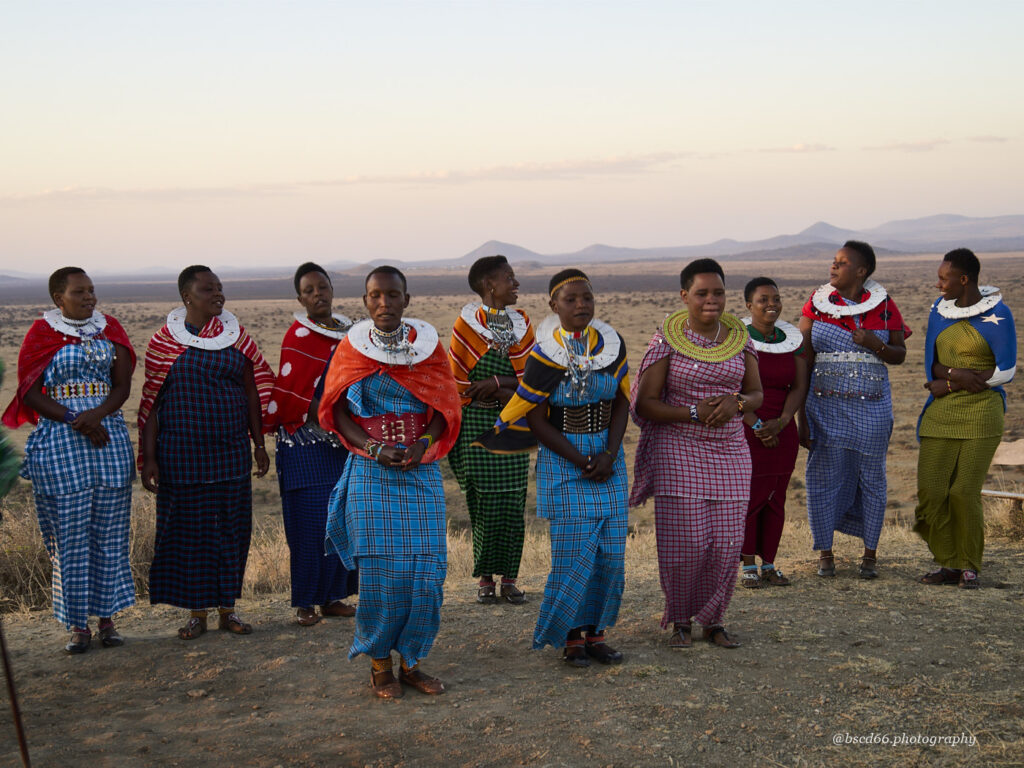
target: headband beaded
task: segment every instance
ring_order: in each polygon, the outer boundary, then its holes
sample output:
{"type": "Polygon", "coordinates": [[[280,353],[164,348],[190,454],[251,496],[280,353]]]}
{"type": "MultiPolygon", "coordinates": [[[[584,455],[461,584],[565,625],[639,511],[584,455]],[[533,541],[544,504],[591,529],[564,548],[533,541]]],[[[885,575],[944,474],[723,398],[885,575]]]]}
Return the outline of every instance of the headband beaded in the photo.
{"type": "Polygon", "coordinates": [[[576,281],[583,281],[590,285],[589,279],[583,276],[577,275],[564,279],[555,285],[550,292],[550,298],[553,298],[559,289],[568,283],[576,281]]]}

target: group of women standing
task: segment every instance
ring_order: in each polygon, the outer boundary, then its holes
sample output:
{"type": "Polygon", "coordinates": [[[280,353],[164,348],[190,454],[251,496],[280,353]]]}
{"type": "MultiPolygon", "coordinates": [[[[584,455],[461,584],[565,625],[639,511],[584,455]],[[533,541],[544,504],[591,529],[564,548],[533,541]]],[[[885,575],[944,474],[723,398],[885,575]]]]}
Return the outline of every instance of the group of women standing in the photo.
{"type": "MultiPolygon", "coordinates": [[[[478,602],[525,603],[517,583],[524,533],[529,450],[537,448],[537,511],[550,524],[552,559],[532,646],[552,646],[573,666],[620,663],[624,655],[606,643],[623,595],[627,508],[653,497],[665,626],[673,650],[691,647],[693,620],[716,647],[739,647],[723,624],[741,562],[743,587],[785,586],[791,583],[775,563],[784,520],[785,496],[800,442],[809,449],[806,495],[819,577],[836,575],[832,541],[836,530],[862,538],[861,578],[877,577],[877,545],[886,507],[885,458],[893,421],[887,366],[903,363],[908,329],[886,289],[871,279],[876,257],[869,245],[851,240],[837,252],[829,278],[804,305],[799,330],[784,321],[778,285],[757,277],[743,290],[749,318],[727,314],[724,270],[710,258],[691,262],[680,274],[682,305],[653,334],[631,387],[625,342],[597,313],[591,280],[579,269],[562,270],[548,283],[551,314],[536,328],[516,305],[519,285],[504,256],[480,258],[469,271],[469,284],[481,299],[462,308],[446,353],[432,325],[403,315],[410,302],[405,275],[390,266],[369,273],[363,299],[369,318],[357,323],[333,312],[331,279],[317,264],[303,264],[294,275],[300,310],[285,336],[276,379],[248,333],[224,307],[223,287],[211,269],[196,265],[183,271],[177,284],[183,302],[148,343],[137,462],[144,486],[157,494],[157,530],[149,599],[191,611],[178,636],[190,641],[207,631],[207,610],[217,607],[220,629],[241,635],[253,629],[236,613],[251,532],[251,470],[269,471],[264,434],[273,433],[298,624],[313,625],[324,616],[356,616],[351,656],[370,655],[372,689],[381,698],[401,697],[404,684],[431,695],[443,692],[444,683],[419,669],[438,632],[446,566],[445,501],[438,460],[447,455],[470,508],[478,602]],[[641,428],[630,494],[622,444],[629,417],[641,428]],[[343,601],[359,591],[357,609],[343,601]]],[[[19,354],[19,386],[4,423],[40,422],[27,443],[22,475],[32,480],[40,526],[53,563],[54,612],[72,632],[69,653],[90,647],[89,615],[97,615],[102,645],[120,645],[111,617],[135,601],[127,554],[133,454],[120,408],[128,396],[135,355],[118,321],[97,311],[92,283],[80,268],[55,272],[48,286],[56,306],[33,325],[19,354]]],[[[917,526],[941,566],[920,581],[976,587],[984,543],[979,490],[1002,431],[1004,385],[1015,373],[1014,321],[997,290],[978,286],[978,258],[961,248],[946,255],[939,270],[940,298],[931,310],[926,351],[929,398],[922,416],[917,526]]]]}

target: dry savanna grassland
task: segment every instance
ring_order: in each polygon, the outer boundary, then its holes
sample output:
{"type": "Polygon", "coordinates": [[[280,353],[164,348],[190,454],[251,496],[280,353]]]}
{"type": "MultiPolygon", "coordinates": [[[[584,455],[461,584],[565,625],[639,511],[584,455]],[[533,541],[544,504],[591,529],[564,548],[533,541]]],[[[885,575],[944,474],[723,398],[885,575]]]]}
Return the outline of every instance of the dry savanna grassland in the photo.
{"type": "MultiPolygon", "coordinates": [[[[182,612],[146,604],[145,583],[153,536],[154,499],[137,486],[134,503],[133,562],[141,603],[119,618],[126,646],[72,657],[60,653],[66,634],[48,612],[48,567],[35,525],[29,489],[24,483],[2,503],[0,574],[4,625],[34,764],[294,766],[528,766],[819,765],[1020,765],[1024,759],[1024,657],[1019,640],[1024,623],[1024,523],[1010,502],[986,501],[989,532],[981,591],[919,586],[914,579],[931,566],[927,548],[910,529],[916,497],[916,419],[922,403],[924,329],[939,256],[882,256],[876,277],[890,290],[912,328],[906,363],[891,371],[896,421],[888,460],[889,512],[880,547],[880,579],[869,582],[855,578],[859,542],[837,535],[837,577],[818,579],[804,509],[803,452],[790,486],[789,519],[777,562],[794,581],[792,587],[737,591],[726,622],[744,645],[730,652],[697,641],[692,651],[670,652],[659,622],[662,607],[650,506],[632,510],[623,609],[609,639],[627,655],[621,666],[583,670],[564,668],[554,650],[530,651],[531,636],[549,563],[546,527],[530,519],[521,582],[531,599],[524,607],[476,605],[465,505],[446,463],[450,563],[440,635],[424,668],[447,682],[448,694],[431,699],[411,691],[397,703],[372,698],[366,659],[346,660],[352,620],[334,619],[308,629],[295,626],[288,593],[288,560],[274,475],[254,481],[256,526],[241,611],[256,629],[245,638],[214,632],[188,644],[175,638],[182,612]]],[[[588,265],[598,294],[598,315],[621,331],[635,365],[660,319],[678,305],[676,263],[588,265]]],[[[786,318],[794,322],[810,290],[827,279],[829,255],[819,261],[779,262],[727,261],[730,310],[742,315],[741,288],[746,279],[763,273],[781,280],[786,318]]],[[[276,367],[279,343],[297,303],[287,294],[275,300],[245,298],[226,284],[229,303],[276,367]]],[[[107,300],[101,307],[122,320],[139,352],[176,302],[170,283],[164,301],[107,300]]],[[[0,354],[8,367],[1,400],[12,395],[17,347],[32,318],[46,306],[42,296],[23,305],[0,308],[0,354]]],[[[1024,253],[984,255],[982,282],[1002,286],[1007,303],[1024,314],[1024,253]]],[[[468,294],[418,295],[417,272],[410,272],[411,315],[434,323],[444,339],[468,294]]],[[[0,765],[19,763],[7,694],[0,703],[0,765]]],[[[1005,440],[1024,439],[1024,389],[1011,383],[1005,440]]],[[[1010,491],[1024,489],[1024,473],[1016,466],[993,466],[987,486],[1010,491]]],[[[522,304],[537,321],[547,312],[543,294],[524,291],[522,304]]],[[[125,416],[133,424],[142,380],[140,365],[125,416]]],[[[521,267],[531,286],[555,270],[521,267]]],[[[336,309],[361,315],[359,300],[343,298],[336,309]]],[[[638,433],[631,425],[625,438],[630,464],[638,433]]],[[[349,296],[355,277],[337,276],[349,296]]],[[[28,432],[24,428],[12,436],[20,447],[28,432]]]]}

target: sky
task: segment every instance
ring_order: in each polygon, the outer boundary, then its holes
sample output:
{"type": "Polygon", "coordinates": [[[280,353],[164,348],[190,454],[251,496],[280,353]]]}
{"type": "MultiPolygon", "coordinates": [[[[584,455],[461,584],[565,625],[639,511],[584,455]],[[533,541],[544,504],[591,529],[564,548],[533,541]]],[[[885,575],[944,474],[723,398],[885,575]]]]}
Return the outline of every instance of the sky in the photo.
{"type": "Polygon", "coordinates": [[[0,22],[0,269],[40,273],[71,263],[91,271],[127,272],[156,267],[294,265],[302,261],[456,259],[492,238],[543,253],[565,253],[596,243],[632,247],[690,245],[722,238],[755,239],[799,231],[819,220],[852,230],[937,213],[989,216],[1024,213],[1024,101],[1022,97],[1024,4],[1017,2],[565,2],[259,2],[109,1],[59,2],[5,2],[0,22]]]}

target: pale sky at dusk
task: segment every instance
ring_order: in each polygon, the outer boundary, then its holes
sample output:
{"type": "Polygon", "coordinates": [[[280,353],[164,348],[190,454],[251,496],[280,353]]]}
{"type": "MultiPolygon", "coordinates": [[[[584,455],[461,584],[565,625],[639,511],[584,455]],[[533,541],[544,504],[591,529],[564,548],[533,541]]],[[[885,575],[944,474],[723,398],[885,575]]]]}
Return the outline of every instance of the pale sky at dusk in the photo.
{"type": "Polygon", "coordinates": [[[820,219],[851,229],[937,213],[989,216],[1024,212],[1024,102],[1022,98],[1024,5],[1016,2],[709,3],[455,2],[38,2],[6,3],[0,34],[0,268],[41,273],[72,262],[95,272],[163,265],[292,265],[303,260],[456,258],[492,238],[546,253],[573,251],[593,243],[640,247],[693,244],[725,237],[751,239],[798,231],[820,219]]]}

